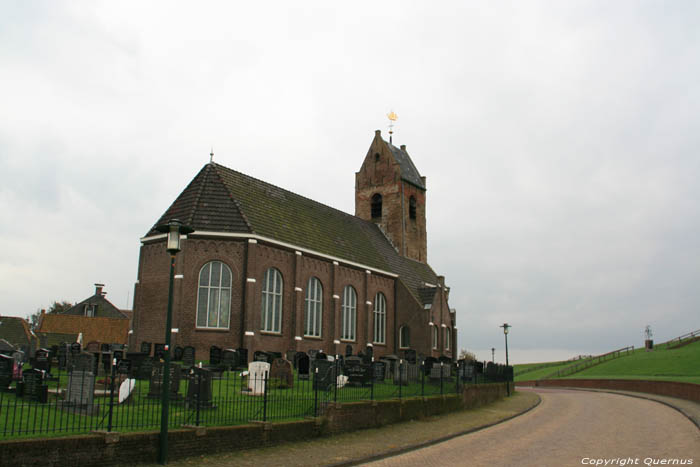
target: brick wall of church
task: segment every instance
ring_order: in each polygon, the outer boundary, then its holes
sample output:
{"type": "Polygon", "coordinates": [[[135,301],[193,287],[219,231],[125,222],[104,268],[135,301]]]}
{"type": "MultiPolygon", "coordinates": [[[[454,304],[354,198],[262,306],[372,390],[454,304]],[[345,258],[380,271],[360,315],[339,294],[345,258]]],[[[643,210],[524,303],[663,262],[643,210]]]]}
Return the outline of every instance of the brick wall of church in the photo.
{"type": "MultiPolygon", "coordinates": [[[[247,239],[208,239],[191,237],[183,242],[183,248],[176,259],[176,277],[183,276],[174,281],[173,326],[180,331],[172,336],[172,346],[194,345],[197,360],[207,360],[210,346],[215,345],[224,348],[247,347],[251,358],[254,350],[276,351],[322,349],[329,354],[344,353],[346,345],[352,345],[354,353],[365,349],[367,343],[373,341],[373,304],[378,291],[386,297],[386,344],[376,344],[373,349],[376,356],[394,353],[394,279],[328,260],[257,242],[249,243],[247,239]],[[210,261],[221,261],[231,269],[232,278],[230,324],[229,329],[202,329],[196,327],[198,283],[201,268],[210,261]],[[261,307],[264,272],[273,267],[280,271],[283,279],[283,300],[281,333],[261,332],[261,307]],[[318,277],[323,287],[322,337],[318,338],[303,335],[306,287],[310,276],[318,277]],[[333,341],[340,338],[340,322],[343,287],[351,285],[357,293],[357,317],[356,340],[335,345],[333,341]],[[254,336],[244,336],[244,331],[252,331],[254,336]]],[[[155,343],[164,342],[169,272],[169,258],[162,241],[144,244],[141,248],[138,283],[135,287],[134,318],[134,335],[130,343],[137,348],[144,341],[155,343]]]]}

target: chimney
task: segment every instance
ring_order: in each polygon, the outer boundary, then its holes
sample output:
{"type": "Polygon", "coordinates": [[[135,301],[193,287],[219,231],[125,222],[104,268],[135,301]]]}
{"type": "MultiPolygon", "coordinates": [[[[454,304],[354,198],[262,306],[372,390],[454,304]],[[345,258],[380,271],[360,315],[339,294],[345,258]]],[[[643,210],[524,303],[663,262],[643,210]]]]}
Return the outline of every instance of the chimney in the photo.
{"type": "Polygon", "coordinates": [[[379,137],[380,135],[381,137],[381,130],[377,130],[379,129],[375,130],[375,136],[379,137]]]}
{"type": "Polygon", "coordinates": [[[103,290],[104,284],[99,283],[95,283],[95,295],[98,296],[102,296],[103,294],[103,290]]]}
{"type": "Polygon", "coordinates": [[[445,277],[443,276],[437,276],[438,285],[442,286],[443,288],[445,285],[445,277]]]}
{"type": "Polygon", "coordinates": [[[400,147],[401,150],[405,152],[406,152],[406,145],[404,144],[403,143],[400,147]]]}

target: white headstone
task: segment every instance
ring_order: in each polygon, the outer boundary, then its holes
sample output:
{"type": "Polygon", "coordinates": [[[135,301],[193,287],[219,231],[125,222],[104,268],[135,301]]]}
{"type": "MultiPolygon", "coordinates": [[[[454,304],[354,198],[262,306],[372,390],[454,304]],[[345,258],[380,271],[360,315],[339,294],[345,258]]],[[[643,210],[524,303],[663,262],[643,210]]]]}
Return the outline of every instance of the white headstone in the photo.
{"type": "Polygon", "coordinates": [[[135,386],[136,380],[128,378],[122,382],[119,389],[119,402],[120,404],[126,400],[130,395],[135,386]]]}
{"type": "Polygon", "coordinates": [[[252,362],[249,364],[248,379],[248,386],[249,390],[252,395],[260,395],[264,394],[265,388],[265,381],[266,373],[269,374],[270,368],[270,364],[266,362],[252,362]]]}

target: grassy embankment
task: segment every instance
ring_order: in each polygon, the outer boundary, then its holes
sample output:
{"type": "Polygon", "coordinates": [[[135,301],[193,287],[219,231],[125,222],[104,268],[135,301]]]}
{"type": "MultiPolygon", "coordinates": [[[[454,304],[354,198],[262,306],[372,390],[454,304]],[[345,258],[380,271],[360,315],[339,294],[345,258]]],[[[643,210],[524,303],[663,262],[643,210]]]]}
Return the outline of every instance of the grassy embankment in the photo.
{"type": "MultiPolygon", "coordinates": [[[[673,381],[700,384],[700,342],[695,342],[676,349],[667,349],[665,345],[661,345],[649,352],[644,349],[638,349],[626,356],[604,362],[581,371],[564,377],[572,379],[631,379],[673,381]]],[[[539,379],[571,364],[573,362],[564,362],[560,365],[555,365],[537,370],[523,373],[515,378],[516,382],[539,379]]],[[[522,365],[515,365],[516,374],[522,365]]],[[[531,366],[542,364],[527,364],[531,366]]]]}

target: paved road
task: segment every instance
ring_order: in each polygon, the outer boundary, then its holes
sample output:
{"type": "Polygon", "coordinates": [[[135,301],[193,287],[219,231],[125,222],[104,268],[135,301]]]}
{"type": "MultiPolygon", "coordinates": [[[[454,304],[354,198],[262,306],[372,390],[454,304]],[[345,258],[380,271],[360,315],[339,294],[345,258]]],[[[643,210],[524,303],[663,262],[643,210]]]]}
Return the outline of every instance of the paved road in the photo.
{"type": "Polygon", "coordinates": [[[614,394],[554,389],[535,389],[542,398],[540,406],[527,414],[496,426],[423,449],[368,464],[372,466],[421,466],[570,466],[593,465],[599,460],[608,466],[637,465],[689,465],[700,465],[700,430],[678,411],[656,402],[614,394]]]}

